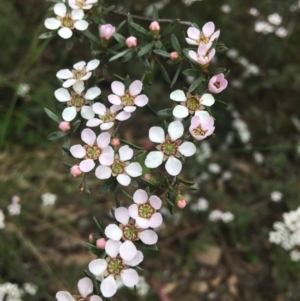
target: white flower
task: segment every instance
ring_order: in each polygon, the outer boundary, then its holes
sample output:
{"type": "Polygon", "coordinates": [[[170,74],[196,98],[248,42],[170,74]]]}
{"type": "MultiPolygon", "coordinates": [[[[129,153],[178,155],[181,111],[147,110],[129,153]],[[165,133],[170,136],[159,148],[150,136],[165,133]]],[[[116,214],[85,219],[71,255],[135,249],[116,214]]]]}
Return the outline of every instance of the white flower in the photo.
{"type": "Polygon", "coordinates": [[[21,206],[19,202],[20,202],[20,197],[18,196],[13,196],[12,199],[12,203],[7,207],[9,214],[13,216],[14,215],[19,215],[21,212],[21,206]]]}
{"type": "Polygon", "coordinates": [[[100,63],[100,61],[96,59],[95,59],[87,63],[85,61],[81,61],[73,65],[73,69],[72,71],[68,69],[63,69],[57,72],[56,76],[60,79],[66,80],[63,84],[63,88],[68,88],[75,84],[75,83],[79,81],[83,81],[87,80],[91,77],[92,73],[91,71],[97,68],[100,63]]]}
{"type": "Polygon", "coordinates": [[[30,90],[30,86],[26,83],[21,83],[17,88],[17,93],[20,97],[24,97],[30,90]]]}
{"type": "Polygon", "coordinates": [[[251,134],[249,130],[247,124],[241,119],[238,118],[234,119],[232,126],[237,130],[237,131],[239,135],[240,139],[243,143],[245,143],[249,142],[251,138],[251,134]]]}
{"type": "Polygon", "coordinates": [[[68,0],[69,4],[69,6],[73,9],[79,9],[88,10],[92,8],[92,6],[98,2],[98,0],[68,0]]]}
{"type": "Polygon", "coordinates": [[[0,229],[4,229],[5,227],[5,221],[4,223],[5,219],[5,216],[2,210],[0,208],[0,229]]]}
{"type": "Polygon", "coordinates": [[[196,62],[201,66],[208,66],[210,62],[213,58],[215,55],[216,51],[214,48],[210,50],[210,48],[206,45],[203,44],[198,47],[197,52],[191,50],[189,51],[188,52],[189,57],[196,62]]]}
{"type": "Polygon", "coordinates": [[[207,210],[209,205],[207,200],[204,198],[199,198],[196,203],[191,204],[190,208],[192,210],[190,211],[196,212],[201,211],[205,211],[207,210]]]}
{"type": "Polygon", "coordinates": [[[161,127],[151,127],[149,131],[149,139],[153,142],[161,144],[157,146],[158,151],[153,151],[148,154],[145,161],[145,165],[149,168],[155,168],[162,164],[164,160],[167,160],[165,167],[167,171],[170,175],[175,176],[179,174],[182,168],[182,163],[177,158],[183,155],[187,157],[192,156],[196,151],[195,145],[191,142],[185,142],[181,144],[181,140],[177,140],[184,134],[184,127],[180,121],[174,121],[169,124],[168,129],[168,134],[166,138],[164,131],[161,127]]]}
{"type": "Polygon", "coordinates": [[[268,16],[268,20],[272,25],[276,25],[276,26],[280,25],[282,21],[282,17],[277,13],[273,13],[275,14],[272,14],[268,16]]]}
{"type": "Polygon", "coordinates": [[[293,262],[294,261],[300,261],[300,252],[296,250],[293,250],[290,254],[290,256],[293,262]]]}
{"type": "Polygon", "coordinates": [[[52,206],[54,205],[57,198],[58,197],[54,194],[49,193],[45,193],[41,195],[42,202],[44,206],[52,206]]]}
{"type": "Polygon", "coordinates": [[[259,15],[259,12],[256,8],[252,7],[254,8],[250,8],[248,12],[250,15],[257,16],[259,15]]]}
{"type": "Polygon", "coordinates": [[[254,152],[253,155],[253,157],[257,164],[262,164],[264,161],[264,157],[262,153],[258,152],[254,152]]]}
{"type": "Polygon", "coordinates": [[[226,55],[228,58],[235,59],[238,57],[239,53],[239,51],[237,49],[233,48],[229,49],[226,53],[226,55]]]}
{"type": "Polygon", "coordinates": [[[282,199],[282,195],[283,196],[281,192],[277,191],[273,191],[271,194],[271,200],[274,202],[278,202],[282,199]]]}
{"type": "Polygon", "coordinates": [[[139,281],[137,285],[136,286],[137,294],[142,297],[147,295],[150,288],[149,284],[148,284],[143,276],[139,276],[139,281]]]}
{"type": "Polygon", "coordinates": [[[47,18],[44,23],[44,24],[47,29],[54,30],[60,28],[58,31],[59,36],[65,39],[69,39],[73,34],[72,30],[75,29],[82,31],[86,30],[88,27],[88,21],[83,20],[84,14],[83,10],[79,9],[75,9],[68,13],[66,5],[62,3],[57,3],[54,7],[54,11],[58,18],[47,18]]]}
{"type": "Polygon", "coordinates": [[[19,285],[8,282],[5,283],[1,284],[0,285],[0,300],[13,301],[22,301],[22,296],[24,293],[22,289],[17,286],[19,285]]]}
{"type": "Polygon", "coordinates": [[[274,31],[274,27],[270,24],[264,21],[256,21],[255,24],[255,30],[256,32],[260,32],[264,34],[272,33],[274,31]]]}
{"type": "Polygon", "coordinates": [[[123,145],[118,151],[119,155],[115,155],[113,162],[108,166],[101,165],[97,167],[95,172],[96,176],[100,179],[107,179],[111,177],[111,175],[116,176],[117,181],[124,186],[128,186],[131,181],[131,177],[139,177],[142,173],[142,168],[140,164],[136,162],[132,162],[128,161],[133,157],[133,150],[127,145],[123,145]]]}
{"type": "Polygon", "coordinates": [[[72,121],[76,116],[78,111],[80,111],[81,115],[84,119],[90,119],[94,117],[94,112],[88,104],[88,100],[92,100],[100,95],[101,91],[98,87],[93,87],[89,89],[84,93],[83,92],[85,88],[83,81],[76,81],[73,86],[73,90],[70,94],[66,88],[60,88],[55,91],[55,97],[61,102],[67,102],[68,107],[63,110],[62,116],[65,121],[72,121]]]}
{"type": "Polygon", "coordinates": [[[37,294],[36,293],[38,289],[38,287],[32,283],[24,283],[23,287],[25,292],[33,296],[37,294]]]}
{"type": "Polygon", "coordinates": [[[288,30],[283,27],[280,27],[276,29],[275,32],[276,36],[280,37],[281,38],[285,38],[287,36],[288,32],[288,30]]]}
{"type": "Polygon", "coordinates": [[[220,173],[221,172],[221,168],[219,164],[215,163],[209,163],[208,165],[208,169],[211,173],[216,174],[220,173]]]}
{"type": "Polygon", "coordinates": [[[231,12],[231,8],[230,5],[226,4],[223,4],[220,9],[221,9],[222,12],[227,13],[227,14],[231,12]]]}

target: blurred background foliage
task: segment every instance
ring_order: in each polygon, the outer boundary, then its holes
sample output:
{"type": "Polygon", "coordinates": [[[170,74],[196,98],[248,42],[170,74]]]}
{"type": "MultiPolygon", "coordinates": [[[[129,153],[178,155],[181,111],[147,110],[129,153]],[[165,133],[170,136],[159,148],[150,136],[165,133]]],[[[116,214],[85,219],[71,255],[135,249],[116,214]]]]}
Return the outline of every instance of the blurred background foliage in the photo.
{"type": "MultiPolygon", "coordinates": [[[[141,0],[114,1],[108,2],[115,5],[117,9],[139,15],[147,15],[155,2],[161,18],[188,20],[197,23],[200,27],[212,20],[221,31],[220,41],[230,48],[226,53],[218,53],[214,65],[230,69],[229,86],[222,94],[215,97],[226,103],[218,102],[212,107],[212,114],[216,119],[216,135],[200,146],[196,157],[187,161],[185,178],[195,181],[199,191],[184,196],[191,201],[183,211],[176,210],[172,217],[166,213],[165,226],[160,231],[159,252],[147,251],[143,267],[145,276],[151,287],[147,297],[140,297],[129,291],[123,291],[117,299],[177,301],[188,300],[300,300],[299,278],[300,264],[290,260],[288,252],[267,241],[274,222],[282,219],[282,213],[299,207],[300,119],[299,103],[300,73],[299,32],[300,4],[294,0],[228,1],[211,0],[195,1],[164,0],[160,2],[141,0]],[[229,223],[209,221],[209,212],[215,209],[232,212],[234,219],[229,223]],[[201,211],[192,208],[199,198],[208,199],[209,209],[201,211]],[[278,26],[269,21],[267,17],[277,12],[282,20],[278,26]],[[275,191],[283,193],[280,202],[271,201],[271,193],[275,191]],[[213,261],[202,259],[207,249],[213,261]],[[218,250],[219,257],[212,250],[218,250]]],[[[99,180],[90,179],[91,195],[79,194],[77,179],[70,178],[62,163],[60,141],[53,143],[46,138],[49,133],[57,130],[55,125],[44,113],[44,106],[61,115],[53,93],[60,85],[55,76],[58,70],[69,67],[79,60],[91,60],[90,45],[76,43],[70,51],[66,51],[66,42],[58,37],[47,40],[38,40],[38,36],[47,31],[43,24],[52,3],[40,0],[1,0],[0,5],[0,35],[1,45],[0,76],[0,153],[1,196],[0,207],[6,215],[6,228],[0,232],[0,283],[11,282],[21,285],[25,282],[35,283],[39,288],[36,296],[24,296],[24,300],[53,300],[56,291],[64,289],[76,291],[76,284],[88,262],[93,258],[84,249],[88,235],[96,230],[91,216],[103,217],[109,222],[108,211],[114,204],[109,194],[98,195],[99,180]],[[6,209],[13,194],[21,197],[22,211],[20,216],[8,216],[6,209]],[[40,196],[49,191],[59,197],[54,207],[42,206],[40,196]]],[[[149,126],[163,122],[156,119],[143,107],[121,129],[121,137],[145,147],[150,147],[147,135],[149,126]]],[[[152,107],[158,110],[172,106],[169,97],[170,91],[190,85],[182,75],[172,90],[157,72],[151,86],[146,88],[152,107]]],[[[115,73],[122,76],[130,75],[132,79],[139,78],[143,72],[130,62],[122,64],[117,60],[109,66],[100,87],[103,95],[107,95],[115,73]]],[[[125,18],[112,14],[107,16],[106,22],[117,26],[125,18]]],[[[187,26],[177,26],[176,33],[186,32],[187,26]]],[[[173,65],[167,68],[172,76],[176,70],[173,65]]],[[[148,21],[136,21],[147,29],[148,21]]],[[[97,27],[90,28],[97,33],[97,27]]],[[[102,61],[100,69],[106,65],[102,61]]]]}

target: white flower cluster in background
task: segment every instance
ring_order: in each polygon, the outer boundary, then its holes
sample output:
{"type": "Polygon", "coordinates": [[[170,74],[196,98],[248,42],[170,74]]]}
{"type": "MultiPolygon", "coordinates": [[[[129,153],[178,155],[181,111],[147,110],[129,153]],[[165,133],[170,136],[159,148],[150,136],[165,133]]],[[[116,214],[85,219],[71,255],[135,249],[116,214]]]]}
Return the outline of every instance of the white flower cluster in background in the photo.
{"type": "Polygon", "coordinates": [[[0,229],[4,229],[5,227],[5,216],[2,210],[0,208],[0,229]]]}
{"type": "Polygon", "coordinates": [[[22,289],[18,287],[18,285],[7,282],[8,283],[0,284],[0,300],[13,301],[21,301],[22,299],[23,291],[22,289]]]}
{"type": "Polygon", "coordinates": [[[300,252],[296,249],[300,247],[300,206],[297,210],[288,212],[283,214],[283,222],[275,222],[273,226],[274,230],[269,233],[269,242],[279,245],[286,250],[290,251],[290,256],[293,261],[300,261],[300,252]]]}
{"type": "Polygon", "coordinates": [[[233,121],[233,127],[237,130],[240,140],[245,144],[249,142],[251,138],[251,134],[246,123],[241,119],[239,118],[235,118],[233,121]]]}
{"type": "Polygon", "coordinates": [[[206,211],[208,209],[209,205],[208,201],[204,198],[199,198],[195,203],[191,204],[190,208],[192,212],[206,211]]]}
{"type": "Polygon", "coordinates": [[[280,202],[283,196],[281,192],[277,191],[273,191],[271,194],[271,200],[274,202],[280,202]]]}
{"type": "Polygon", "coordinates": [[[20,215],[21,211],[21,206],[19,202],[20,202],[20,197],[18,196],[14,196],[13,195],[11,204],[7,207],[9,214],[13,216],[14,215],[20,215]]]}
{"type": "Polygon", "coordinates": [[[234,219],[234,215],[230,212],[228,211],[224,212],[220,210],[216,209],[217,210],[212,210],[209,215],[209,220],[214,222],[217,221],[224,221],[222,222],[227,223],[233,220],[234,219]]]}
{"type": "Polygon", "coordinates": [[[220,8],[220,10],[224,13],[229,14],[231,11],[231,6],[227,4],[223,4],[220,8]]]}
{"type": "Polygon", "coordinates": [[[57,197],[55,194],[52,194],[48,192],[41,195],[41,197],[43,206],[53,206],[55,204],[57,197]]]}
{"type": "Polygon", "coordinates": [[[197,147],[196,154],[196,161],[199,163],[203,163],[206,159],[210,158],[210,157],[212,153],[211,148],[209,142],[205,141],[204,141],[199,145],[201,146],[197,147]]]}

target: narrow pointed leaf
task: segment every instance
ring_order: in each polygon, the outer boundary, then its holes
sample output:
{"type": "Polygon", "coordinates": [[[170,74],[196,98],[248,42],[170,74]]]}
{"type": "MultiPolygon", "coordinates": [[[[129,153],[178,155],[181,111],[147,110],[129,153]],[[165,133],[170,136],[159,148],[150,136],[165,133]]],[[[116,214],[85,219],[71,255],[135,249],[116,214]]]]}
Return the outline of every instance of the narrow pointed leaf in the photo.
{"type": "Polygon", "coordinates": [[[120,138],[119,139],[122,143],[131,147],[138,150],[144,150],[142,148],[125,140],[120,138]]]}
{"type": "Polygon", "coordinates": [[[154,45],[154,43],[152,42],[148,44],[147,44],[141,48],[141,49],[138,53],[138,55],[139,57],[144,55],[150,52],[154,45]]]}
{"type": "Polygon", "coordinates": [[[54,121],[58,123],[60,123],[62,120],[56,115],[48,109],[46,108],[44,108],[45,113],[54,121]]]}
{"type": "Polygon", "coordinates": [[[163,57],[170,58],[170,54],[167,52],[163,50],[158,49],[154,49],[156,50],[153,50],[153,52],[163,57]]]}
{"type": "Polygon", "coordinates": [[[56,140],[61,138],[67,135],[68,134],[67,132],[57,131],[58,132],[54,132],[50,134],[49,134],[47,138],[50,140],[56,140]]]}
{"type": "Polygon", "coordinates": [[[182,55],[182,52],[181,47],[177,38],[174,34],[172,34],[171,39],[171,43],[175,51],[180,55],[182,55]]]}
{"type": "Polygon", "coordinates": [[[201,76],[194,81],[189,88],[189,90],[187,91],[191,92],[195,90],[201,83],[203,80],[204,82],[204,77],[203,75],[201,76]]]}
{"type": "Polygon", "coordinates": [[[162,64],[159,60],[155,61],[157,62],[160,69],[165,80],[169,83],[171,83],[171,81],[169,77],[168,73],[162,64]]]}
{"type": "Polygon", "coordinates": [[[182,65],[182,62],[181,62],[178,67],[173,78],[171,83],[171,87],[173,87],[173,86],[176,82],[180,73],[182,65]]]}
{"type": "Polygon", "coordinates": [[[115,55],[109,59],[109,62],[113,61],[119,58],[124,56],[128,53],[132,51],[132,49],[126,49],[121,52],[115,55]]]}
{"type": "Polygon", "coordinates": [[[174,30],[177,25],[179,20],[175,20],[173,21],[162,31],[161,35],[162,37],[168,35],[174,30]]]}

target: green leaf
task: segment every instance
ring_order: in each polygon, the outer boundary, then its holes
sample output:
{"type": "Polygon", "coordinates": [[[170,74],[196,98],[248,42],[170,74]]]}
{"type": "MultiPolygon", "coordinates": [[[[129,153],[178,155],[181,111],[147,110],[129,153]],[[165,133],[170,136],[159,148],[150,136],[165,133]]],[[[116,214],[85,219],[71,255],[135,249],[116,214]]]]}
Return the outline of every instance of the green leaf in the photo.
{"type": "Polygon", "coordinates": [[[56,131],[58,132],[54,132],[50,134],[49,134],[47,138],[50,140],[56,140],[61,138],[67,135],[68,133],[69,132],[56,131]]]}
{"type": "Polygon", "coordinates": [[[121,189],[124,195],[130,199],[131,200],[133,200],[133,197],[127,193],[127,192],[122,189],[121,189]]]}
{"type": "Polygon", "coordinates": [[[159,60],[156,60],[156,62],[157,62],[160,69],[165,80],[169,83],[171,83],[171,81],[169,77],[168,73],[162,64],[159,60]]]}
{"type": "Polygon", "coordinates": [[[189,90],[187,91],[191,92],[195,90],[201,83],[205,79],[203,75],[201,76],[194,81],[189,88],[189,90]]]}
{"type": "Polygon", "coordinates": [[[45,113],[54,121],[58,123],[62,122],[62,120],[52,112],[48,109],[46,108],[44,108],[45,113]]]}
{"type": "Polygon", "coordinates": [[[66,155],[67,153],[69,157],[74,158],[70,151],[69,147],[66,147],[62,146],[62,153],[63,151],[66,155]]]}
{"type": "Polygon", "coordinates": [[[117,26],[116,31],[116,32],[120,32],[119,31],[127,21],[128,20],[124,20],[117,26]]]}
{"type": "Polygon", "coordinates": [[[157,9],[155,5],[153,5],[153,9],[152,18],[153,20],[158,22],[159,21],[159,17],[157,9]]]}
{"type": "Polygon", "coordinates": [[[114,10],[115,9],[115,5],[112,5],[108,7],[103,10],[103,14],[107,14],[114,10]]]}
{"type": "Polygon", "coordinates": [[[177,25],[179,20],[175,20],[173,21],[162,31],[161,36],[163,37],[170,34],[175,28],[177,25]]]}
{"type": "Polygon", "coordinates": [[[153,52],[163,57],[169,58],[170,56],[171,55],[167,52],[163,50],[158,49],[154,49],[156,50],[153,50],[153,52]]]}
{"type": "Polygon", "coordinates": [[[142,148],[125,140],[120,138],[119,139],[122,143],[131,147],[138,150],[144,150],[142,148]]]}
{"type": "Polygon", "coordinates": [[[135,23],[131,22],[133,23],[130,23],[130,26],[136,30],[139,35],[140,33],[140,36],[145,37],[143,38],[150,39],[148,38],[152,39],[152,35],[145,29],[139,25],[135,23]]]}
{"type": "Polygon", "coordinates": [[[136,153],[135,153],[132,158],[131,161],[136,161],[139,157],[143,156],[146,152],[147,151],[140,151],[136,153]]]}
{"type": "Polygon", "coordinates": [[[95,246],[93,244],[87,243],[86,244],[86,248],[91,252],[96,255],[96,256],[101,257],[103,253],[103,251],[99,249],[95,246]]]}
{"type": "Polygon", "coordinates": [[[201,75],[202,71],[194,69],[187,69],[183,71],[183,74],[186,76],[193,76],[197,77],[201,75]]]}
{"type": "Polygon", "coordinates": [[[98,222],[95,216],[93,216],[93,219],[95,223],[100,234],[104,236],[104,232],[103,228],[98,222]]]}
{"type": "Polygon", "coordinates": [[[227,78],[228,77],[230,73],[230,69],[229,69],[225,72],[224,77],[227,78]]]}
{"type": "Polygon", "coordinates": [[[216,52],[224,52],[228,50],[228,49],[224,44],[220,43],[218,43],[215,48],[216,48],[216,52]]]}
{"type": "Polygon", "coordinates": [[[98,44],[101,44],[100,39],[101,38],[99,38],[87,30],[83,31],[80,31],[80,33],[84,35],[84,36],[98,44]]]}
{"type": "Polygon", "coordinates": [[[126,38],[120,34],[116,32],[114,35],[114,37],[116,40],[118,42],[124,45],[126,40],[126,38]]]}
{"type": "Polygon", "coordinates": [[[158,247],[155,245],[142,245],[146,248],[152,250],[158,251],[158,247]]]}
{"type": "Polygon", "coordinates": [[[199,189],[195,187],[185,187],[187,188],[183,188],[180,190],[185,191],[183,190],[194,191],[198,191],[199,189]]]}
{"type": "Polygon", "coordinates": [[[148,104],[146,106],[152,114],[156,117],[158,117],[158,116],[155,110],[148,104]]]}
{"type": "Polygon", "coordinates": [[[133,36],[135,35],[135,33],[132,26],[130,25],[133,23],[133,19],[131,15],[129,14],[131,13],[128,13],[127,18],[128,26],[128,30],[130,35],[133,36]]]}
{"type": "Polygon", "coordinates": [[[72,128],[73,132],[76,132],[79,128],[82,122],[82,119],[76,121],[72,124],[72,128]]]}
{"type": "Polygon", "coordinates": [[[225,73],[226,72],[226,68],[216,68],[210,71],[210,75],[214,75],[222,73],[225,73]]]}
{"type": "Polygon", "coordinates": [[[158,113],[157,111],[157,115],[163,117],[168,117],[173,116],[172,111],[173,113],[173,109],[171,108],[167,108],[167,109],[160,110],[158,113]]]}
{"type": "Polygon", "coordinates": [[[70,147],[71,139],[70,141],[70,136],[68,136],[66,140],[65,140],[63,145],[62,148],[62,154],[64,157],[67,153],[68,154],[64,149],[64,148],[69,149],[70,147]]]}
{"type": "Polygon", "coordinates": [[[161,40],[160,42],[159,40],[154,43],[155,47],[155,48],[160,49],[162,46],[161,40]]]}
{"type": "Polygon", "coordinates": [[[63,166],[70,170],[70,168],[73,166],[65,162],[63,162],[63,166]]]}
{"type": "Polygon", "coordinates": [[[57,32],[55,31],[50,31],[52,32],[47,32],[42,34],[37,38],[39,39],[47,39],[57,35],[57,32]]]}
{"type": "Polygon", "coordinates": [[[124,83],[125,79],[116,74],[113,74],[115,77],[124,83]]]}
{"type": "Polygon", "coordinates": [[[152,76],[152,72],[149,70],[145,73],[144,73],[142,81],[144,86],[149,85],[151,85],[152,76]]]}
{"type": "Polygon", "coordinates": [[[171,36],[171,43],[175,51],[180,55],[182,55],[182,51],[181,47],[177,38],[173,33],[171,36]]]}
{"type": "Polygon", "coordinates": [[[221,103],[227,106],[228,106],[228,103],[225,102],[219,99],[215,99],[216,101],[221,103]]]}
{"type": "Polygon", "coordinates": [[[141,48],[141,49],[138,53],[138,55],[139,57],[144,55],[151,51],[152,47],[153,49],[154,43],[152,42],[148,44],[147,44],[141,48]]]}
{"type": "Polygon", "coordinates": [[[114,187],[118,182],[117,182],[116,178],[112,176],[113,177],[111,177],[103,182],[104,183],[100,186],[99,193],[102,194],[114,187]]]}
{"type": "Polygon", "coordinates": [[[130,185],[134,187],[138,188],[138,182],[131,178],[131,180],[130,185]]]}
{"type": "Polygon", "coordinates": [[[185,180],[180,178],[179,177],[178,182],[185,184],[183,185],[191,186],[195,184],[194,182],[185,180]]]}
{"type": "Polygon", "coordinates": [[[126,49],[121,52],[115,55],[109,59],[109,62],[113,61],[119,58],[124,56],[128,53],[132,51],[132,49],[126,49]]]}
{"type": "Polygon", "coordinates": [[[125,78],[124,82],[125,88],[125,89],[129,89],[130,83],[131,85],[131,80],[129,75],[128,74],[125,78]]]}
{"type": "Polygon", "coordinates": [[[68,39],[66,43],[66,47],[67,51],[70,51],[72,48],[74,44],[74,39],[68,39]]]}
{"type": "Polygon", "coordinates": [[[182,62],[181,62],[178,67],[176,71],[172,81],[171,83],[171,87],[173,87],[173,86],[176,82],[180,73],[182,65],[182,62]]]}

